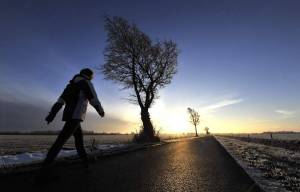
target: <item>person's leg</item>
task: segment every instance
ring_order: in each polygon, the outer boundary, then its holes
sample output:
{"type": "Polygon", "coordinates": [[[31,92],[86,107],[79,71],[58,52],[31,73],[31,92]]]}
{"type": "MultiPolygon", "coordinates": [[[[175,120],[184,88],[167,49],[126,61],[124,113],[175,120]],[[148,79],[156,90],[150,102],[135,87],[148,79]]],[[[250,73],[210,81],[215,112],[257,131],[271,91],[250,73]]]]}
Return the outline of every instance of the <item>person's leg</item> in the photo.
{"type": "Polygon", "coordinates": [[[86,166],[87,164],[87,154],[84,147],[83,138],[82,130],[80,124],[80,122],[77,123],[79,124],[77,128],[73,134],[73,135],[75,139],[75,143],[76,149],[78,153],[78,154],[86,166]]]}
{"type": "Polygon", "coordinates": [[[50,167],[50,166],[59,152],[62,147],[67,140],[73,133],[76,128],[75,126],[74,128],[74,122],[70,121],[67,121],[64,126],[62,130],[58,136],[56,140],[49,150],[45,159],[43,163],[41,168],[36,176],[35,180],[37,184],[41,184],[57,179],[57,176],[53,175],[52,174],[50,167]]]}
{"type": "Polygon", "coordinates": [[[73,133],[76,129],[78,125],[77,123],[71,120],[66,122],[62,130],[58,136],[56,140],[49,150],[47,154],[46,158],[43,163],[42,167],[44,168],[50,165],[54,160],[58,154],[62,147],[68,139],[73,133]]]}

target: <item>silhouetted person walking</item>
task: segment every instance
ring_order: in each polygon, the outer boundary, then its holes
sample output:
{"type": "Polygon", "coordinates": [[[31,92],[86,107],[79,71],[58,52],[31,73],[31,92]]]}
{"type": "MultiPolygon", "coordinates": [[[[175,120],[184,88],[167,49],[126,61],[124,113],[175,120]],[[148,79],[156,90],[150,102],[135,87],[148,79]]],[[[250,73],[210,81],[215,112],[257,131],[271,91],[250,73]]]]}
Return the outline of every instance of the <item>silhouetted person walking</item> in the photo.
{"type": "Polygon", "coordinates": [[[87,68],[80,70],[80,74],[75,75],[66,87],[56,103],[53,106],[49,114],[45,119],[48,124],[52,122],[59,110],[60,110],[64,104],[65,106],[62,120],[65,121],[65,125],[52,146],[49,150],[45,160],[42,165],[41,173],[44,174],[49,166],[54,160],[65,143],[70,137],[72,135],[74,136],[76,149],[84,164],[88,167],[88,161],[87,154],[84,147],[82,130],[80,124],[85,118],[88,102],[93,106],[101,117],[104,117],[104,111],[98,98],[92,83],[90,82],[93,78],[93,71],[87,68]]]}

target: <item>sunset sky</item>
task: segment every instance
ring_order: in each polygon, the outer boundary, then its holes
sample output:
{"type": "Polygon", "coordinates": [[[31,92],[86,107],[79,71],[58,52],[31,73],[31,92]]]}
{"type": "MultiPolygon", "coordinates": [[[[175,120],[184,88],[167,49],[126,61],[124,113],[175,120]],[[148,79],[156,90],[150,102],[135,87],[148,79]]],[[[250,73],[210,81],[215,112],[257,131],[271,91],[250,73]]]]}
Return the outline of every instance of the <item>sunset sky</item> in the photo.
{"type": "Polygon", "coordinates": [[[104,63],[103,53],[106,37],[103,20],[103,15],[121,16],[136,24],[153,39],[173,39],[180,49],[178,71],[171,84],[159,92],[160,97],[150,111],[154,125],[163,132],[192,132],[194,127],[188,122],[187,107],[192,107],[201,114],[201,133],[207,125],[213,133],[231,132],[300,131],[300,4],[298,0],[254,0],[218,1],[212,0],[202,1],[172,0],[156,1],[136,0],[120,1],[112,0],[102,1],[90,0],[86,1],[72,0],[0,0],[0,131],[21,130],[43,130],[60,129],[62,124],[60,115],[52,125],[46,125],[44,118],[70,79],[83,68],[89,67],[97,71],[93,83],[107,115],[104,119],[99,118],[93,108],[89,106],[89,114],[83,126],[85,130],[113,132],[134,132],[140,126],[139,107],[127,102],[128,91],[122,91],[119,86],[103,79],[103,75],[96,69],[104,63]]]}

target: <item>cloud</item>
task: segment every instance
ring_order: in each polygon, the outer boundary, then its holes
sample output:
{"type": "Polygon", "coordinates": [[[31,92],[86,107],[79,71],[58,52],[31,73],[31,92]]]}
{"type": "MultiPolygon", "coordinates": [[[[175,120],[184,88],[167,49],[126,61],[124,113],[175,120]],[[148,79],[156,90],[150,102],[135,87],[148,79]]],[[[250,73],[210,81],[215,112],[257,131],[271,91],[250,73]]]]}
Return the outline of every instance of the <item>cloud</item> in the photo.
{"type": "Polygon", "coordinates": [[[45,107],[24,103],[19,103],[7,101],[1,101],[0,99],[0,131],[20,131],[39,130],[45,127],[44,119],[47,114],[49,109],[45,107]]]}
{"type": "Polygon", "coordinates": [[[233,99],[227,100],[223,100],[214,104],[206,106],[207,107],[201,108],[205,111],[214,111],[221,108],[231,105],[237,104],[242,102],[245,100],[238,98],[240,99],[233,99]]]}
{"type": "MultiPolygon", "coordinates": [[[[63,122],[61,121],[62,113],[62,109],[59,113],[55,119],[51,124],[47,125],[44,120],[45,117],[48,113],[51,107],[51,105],[46,104],[47,106],[34,105],[26,103],[14,102],[0,100],[0,131],[32,131],[55,130],[61,130],[63,126],[63,122]]],[[[99,132],[125,132],[127,133],[135,130],[138,126],[133,123],[129,121],[123,120],[117,117],[107,114],[105,118],[101,118],[94,113],[88,113],[87,117],[82,126],[84,130],[87,130],[99,132]]]]}
{"type": "Polygon", "coordinates": [[[295,111],[283,110],[279,109],[274,111],[276,112],[276,113],[284,117],[285,118],[291,118],[295,116],[297,112],[295,111]]]}

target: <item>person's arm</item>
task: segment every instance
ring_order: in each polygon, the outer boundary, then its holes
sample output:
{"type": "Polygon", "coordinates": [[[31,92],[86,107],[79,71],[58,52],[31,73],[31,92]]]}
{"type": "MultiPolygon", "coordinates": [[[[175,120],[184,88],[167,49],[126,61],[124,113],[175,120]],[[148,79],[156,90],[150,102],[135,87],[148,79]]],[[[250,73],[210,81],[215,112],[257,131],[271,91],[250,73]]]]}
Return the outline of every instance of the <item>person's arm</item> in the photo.
{"type": "Polygon", "coordinates": [[[61,95],[58,99],[56,103],[52,106],[51,110],[48,115],[45,119],[46,120],[48,124],[53,121],[56,115],[65,103],[68,98],[69,96],[70,98],[70,93],[72,89],[72,85],[69,83],[65,88],[61,95]]]}
{"type": "Polygon", "coordinates": [[[65,102],[61,96],[57,101],[52,107],[51,110],[45,119],[46,120],[48,124],[52,122],[54,119],[56,115],[62,107],[63,106],[65,102]]]}
{"type": "Polygon", "coordinates": [[[83,81],[78,82],[78,85],[80,89],[84,92],[88,99],[90,104],[92,105],[101,117],[104,117],[105,114],[102,106],[98,98],[95,90],[93,85],[90,81],[86,80],[81,80],[83,81]]]}

